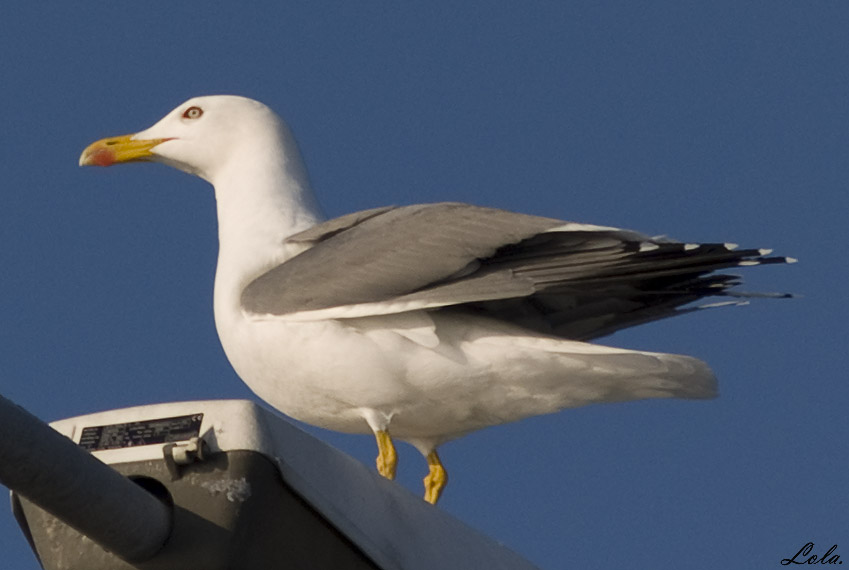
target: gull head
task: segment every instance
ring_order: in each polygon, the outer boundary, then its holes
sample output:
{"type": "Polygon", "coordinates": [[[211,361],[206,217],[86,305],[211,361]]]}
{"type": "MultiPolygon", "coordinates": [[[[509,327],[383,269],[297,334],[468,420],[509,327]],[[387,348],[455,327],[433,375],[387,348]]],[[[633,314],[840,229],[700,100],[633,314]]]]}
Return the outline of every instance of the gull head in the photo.
{"type": "Polygon", "coordinates": [[[78,163],[82,166],[108,166],[121,163],[144,161],[160,162],[200,177],[214,184],[233,164],[246,165],[277,160],[289,162],[288,167],[301,164],[297,148],[286,125],[276,113],[260,102],[240,96],[218,95],[195,97],[181,104],[152,126],[134,134],[105,138],[92,143],[83,152],[78,163]]]}

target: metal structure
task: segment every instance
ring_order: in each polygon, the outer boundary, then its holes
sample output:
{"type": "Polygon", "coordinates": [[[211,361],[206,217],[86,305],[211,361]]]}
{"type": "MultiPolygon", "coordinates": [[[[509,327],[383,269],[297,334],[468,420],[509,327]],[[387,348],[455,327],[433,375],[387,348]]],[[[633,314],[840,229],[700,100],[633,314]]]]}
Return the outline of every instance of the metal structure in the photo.
{"type": "Polygon", "coordinates": [[[0,398],[0,482],[13,489],[13,509],[44,570],[179,570],[327,568],[399,570],[466,569],[533,569],[533,565],[346,455],[309,436],[280,417],[247,401],[209,401],[163,404],[103,412],[55,422],[50,427],[7,400],[0,398]]]}

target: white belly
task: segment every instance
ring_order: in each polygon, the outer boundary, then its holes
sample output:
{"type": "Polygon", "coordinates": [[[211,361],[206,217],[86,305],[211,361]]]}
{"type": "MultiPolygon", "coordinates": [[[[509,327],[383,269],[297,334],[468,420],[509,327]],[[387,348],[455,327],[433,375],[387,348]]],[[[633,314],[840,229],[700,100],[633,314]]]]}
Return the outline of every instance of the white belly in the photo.
{"type": "Polygon", "coordinates": [[[399,439],[424,439],[445,441],[480,428],[585,404],[657,397],[712,397],[714,390],[714,378],[705,364],[690,357],[637,352],[532,335],[493,321],[420,312],[360,319],[294,322],[279,318],[249,319],[242,315],[218,326],[225,353],[242,379],[260,397],[285,414],[310,424],[342,432],[370,433],[365,417],[374,412],[391,420],[390,432],[399,439]]]}

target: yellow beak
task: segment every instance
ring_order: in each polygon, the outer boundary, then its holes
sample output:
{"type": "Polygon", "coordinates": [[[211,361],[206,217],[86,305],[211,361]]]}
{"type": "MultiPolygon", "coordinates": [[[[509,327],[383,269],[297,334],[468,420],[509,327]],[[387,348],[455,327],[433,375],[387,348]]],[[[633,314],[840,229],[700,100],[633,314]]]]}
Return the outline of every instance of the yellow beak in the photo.
{"type": "Polygon", "coordinates": [[[83,152],[79,161],[79,166],[109,166],[113,164],[120,163],[150,160],[153,155],[151,151],[155,146],[170,139],[166,138],[143,140],[134,140],[132,135],[124,135],[119,137],[105,138],[97,141],[88,146],[83,152]]]}

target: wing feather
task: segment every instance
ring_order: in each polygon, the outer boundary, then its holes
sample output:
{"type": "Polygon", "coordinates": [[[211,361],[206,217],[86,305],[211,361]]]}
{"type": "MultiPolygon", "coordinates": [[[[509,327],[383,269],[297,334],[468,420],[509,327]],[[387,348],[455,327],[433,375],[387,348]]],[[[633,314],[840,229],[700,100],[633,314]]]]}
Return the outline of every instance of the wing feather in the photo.
{"type": "Polygon", "coordinates": [[[294,241],[317,241],[316,245],[254,280],[241,295],[244,309],[258,314],[293,315],[306,319],[314,311],[317,318],[344,318],[421,309],[465,312],[510,322],[538,332],[586,341],[621,329],[700,308],[686,305],[708,296],[750,296],[730,290],[739,283],[738,277],[714,272],[738,266],[788,262],[785,257],[769,257],[769,250],[735,249],[729,244],[683,244],[667,238],[651,238],[630,230],[565,223],[559,220],[461,204],[445,203],[370,210],[329,221],[290,238],[294,241]]]}
{"type": "Polygon", "coordinates": [[[480,259],[488,258],[505,245],[518,242],[562,223],[558,220],[454,203],[442,203],[385,209],[359,219],[354,214],[342,223],[332,220],[289,238],[295,241],[314,240],[319,240],[315,246],[274,268],[248,285],[242,294],[242,306],[250,312],[281,315],[289,313],[388,300],[422,289],[456,275],[471,272],[480,259]]]}

